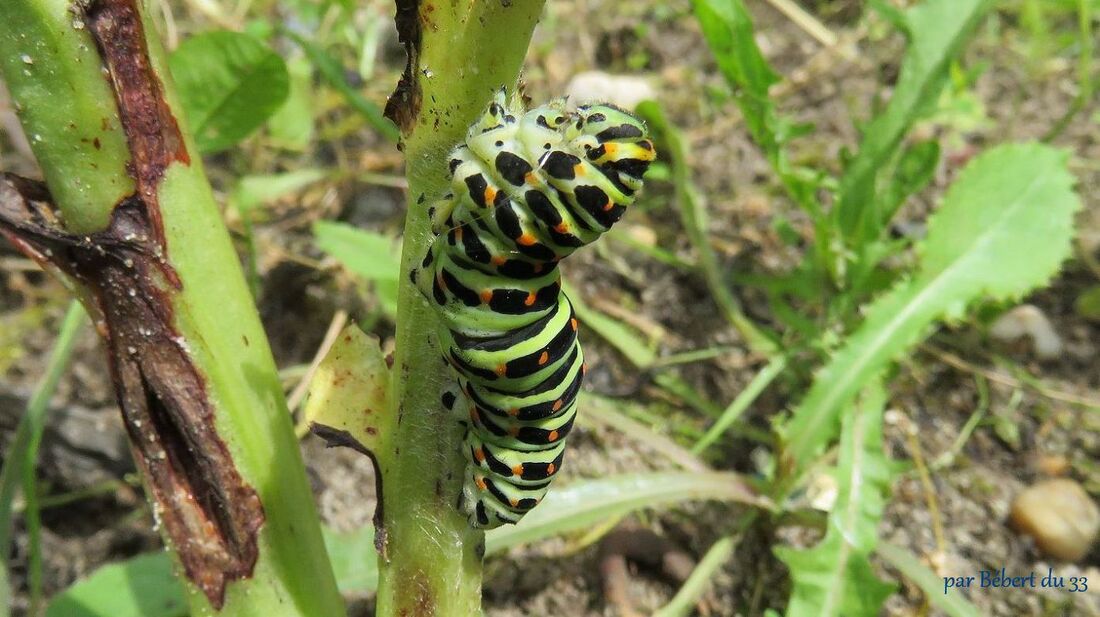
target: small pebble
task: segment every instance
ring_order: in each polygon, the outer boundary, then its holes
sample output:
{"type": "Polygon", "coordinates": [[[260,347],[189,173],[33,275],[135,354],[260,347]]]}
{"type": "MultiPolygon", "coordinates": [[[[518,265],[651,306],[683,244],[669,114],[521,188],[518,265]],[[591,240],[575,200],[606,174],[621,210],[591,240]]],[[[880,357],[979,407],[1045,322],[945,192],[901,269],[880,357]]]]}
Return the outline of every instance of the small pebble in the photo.
{"type": "Polygon", "coordinates": [[[1009,518],[1011,526],[1019,532],[1033,537],[1039,550],[1052,557],[1073,563],[1086,556],[1100,531],[1100,509],[1076,480],[1054,479],[1039,482],[1021,492],[1013,502],[1009,518]]]}
{"type": "Polygon", "coordinates": [[[1012,341],[1027,335],[1032,341],[1035,355],[1042,359],[1051,359],[1059,357],[1063,350],[1063,343],[1050,321],[1040,309],[1030,304],[1024,304],[1011,309],[999,317],[992,325],[989,332],[994,339],[1005,341],[1012,341]]]}
{"type": "Polygon", "coordinates": [[[1066,474],[1070,468],[1070,463],[1064,456],[1047,454],[1038,454],[1034,460],[1036,468],[1043,474],[1047,476],[1056,477],[1066,474]]]}

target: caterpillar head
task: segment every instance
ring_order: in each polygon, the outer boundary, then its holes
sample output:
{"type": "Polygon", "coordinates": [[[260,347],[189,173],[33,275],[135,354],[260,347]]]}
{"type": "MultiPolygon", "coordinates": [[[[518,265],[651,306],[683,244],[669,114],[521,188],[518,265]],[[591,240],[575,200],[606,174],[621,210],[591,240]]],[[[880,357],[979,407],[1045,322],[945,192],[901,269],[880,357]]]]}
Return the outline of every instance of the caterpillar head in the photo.
{"type": "Polygon", "coordinates": [[[523,113],[523,106],[517,95],[510,96],[503,87],[496,92],[480,119],[472,125],[467,134],[467,141],[476,136],[516,124],[523,113]]]}
{"type": "Polygon", "coordinates": [[[649,165],[655,158],[655,151],[644,123],[628,112],[609,104],[597,104],[578,108],[576,122],[566,131],[574,148],[585,151],[587,159],[599,167],[609,176],[613,176],[629,196],[641,188],[643,176],[649,165]]]}

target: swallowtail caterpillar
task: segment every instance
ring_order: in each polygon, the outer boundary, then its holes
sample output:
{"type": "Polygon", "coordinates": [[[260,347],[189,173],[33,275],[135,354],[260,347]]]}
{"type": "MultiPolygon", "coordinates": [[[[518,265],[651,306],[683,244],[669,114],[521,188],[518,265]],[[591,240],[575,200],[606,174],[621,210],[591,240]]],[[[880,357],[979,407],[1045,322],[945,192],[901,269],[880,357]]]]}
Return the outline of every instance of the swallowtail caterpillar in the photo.
{"type": "Polygon", "coordinates": [[[562,291],[558,262],[610,229],[633,201],[655,152],[643,123],[629,113],[610,105],[589,105],[568,112],[563,99],[524,112],[520,100],[501,90],[450,157],[451,192],[432,206],[434,240],[413,277],[422,293],[440,311],[439,347],[456,375],[456,384],[444,394],[442,402],[466,427],[463,449],[468,462],[459,506],[473,527],[486,529],[517,521],[540,502],[562,465],[565,443],[577,413],[577,399],[585,366],[577,335],[578,323],[569,300],[562,291]]]}

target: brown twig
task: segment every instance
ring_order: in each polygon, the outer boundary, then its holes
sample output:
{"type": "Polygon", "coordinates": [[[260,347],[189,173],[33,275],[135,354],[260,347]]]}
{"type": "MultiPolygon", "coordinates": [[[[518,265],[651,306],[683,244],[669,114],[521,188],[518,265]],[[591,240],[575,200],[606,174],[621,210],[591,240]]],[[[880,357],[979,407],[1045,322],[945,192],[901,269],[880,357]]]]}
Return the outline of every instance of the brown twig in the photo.
{"type": "Polygon", "coordinates": [[[931,344],[925,343],[921,348],[946,364],[964,372],[981,375],[993,382],[1019,389],[1030,389],[1047,398],[1071,404],[1079,405],[1100,410],[1100,400],[1048,388],[1028,383],[1000,372],[976,365],[967,361],[955,354],[931,344]]]}
{"type": "Polygon", "coordinates": [[[641,617],[642,613],[635,608],[630,598],[629,587],[630,572],[629,563],[634,563],[661,574],[663,578],[679,586],[688,579],[695,567],[695,560],[664,537],[648,529],[629,526],[625,526],[611,532],[601,541],[599,553],[600,570],[606,602],[615,606],[622,617],[641,617]]]}

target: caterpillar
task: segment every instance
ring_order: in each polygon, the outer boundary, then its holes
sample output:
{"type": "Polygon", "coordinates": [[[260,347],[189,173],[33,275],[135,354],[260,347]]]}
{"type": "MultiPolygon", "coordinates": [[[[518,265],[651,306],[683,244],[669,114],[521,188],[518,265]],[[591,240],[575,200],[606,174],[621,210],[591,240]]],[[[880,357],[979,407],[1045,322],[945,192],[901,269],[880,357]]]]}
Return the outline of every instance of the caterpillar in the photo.
{"type": "Polygon", "coordinates": [[[564,99],[524,112],[520,100],[501,89],[450,156],[451,192],[429,207],[434,238],[412,280],[440,314],[439,343],[445,360],[453,369],[457,381],[442,396],[442,403],[465,427],[463,450],[468,463],[458,505],[472,527],[486,529],[517,522],[541,500],[562,465],[565,442],[576,417],[578,392],[586,368],[577,336],[578,323],[569,300],[562,291],[558,261],[595,240],[619,220],[642,185],[642,176],[656,155],[643,123],[627,112],[605,103],[567,111],[564,99]]]}

